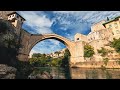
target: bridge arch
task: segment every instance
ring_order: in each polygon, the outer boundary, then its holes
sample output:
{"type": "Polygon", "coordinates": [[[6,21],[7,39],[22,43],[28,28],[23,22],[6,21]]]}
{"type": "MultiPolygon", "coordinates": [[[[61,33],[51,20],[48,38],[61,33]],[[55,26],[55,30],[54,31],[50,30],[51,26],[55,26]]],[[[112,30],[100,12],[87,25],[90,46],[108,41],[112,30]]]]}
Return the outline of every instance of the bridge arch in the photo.
{"type": "Polygon", "coordinates": [[[84,51],[83,53],[84,49],[83,51],[84,47],[83,48],[84,44],[83,42],[75,42],[68,39],[62,36],[55,34],[31,34],[24,31],[23,31],[21,39],[21,46],[23,46],[19,49],[19,53],[18,58],[20,61],[28,61],[29,54],[32,48],[38,43],[44,40],[49,39],[55,39],[63,43],[67,47],[69,51],[71,56],[70,57],[70,63],[72,63],[83,62],[84,60],[84,56],[83,58],[84,54],[84,51]]]}
{"type": "Polygon", "coordinates": [[[45,35],[40,36],[42,35],[33,35],[31,40],[33,40],[32,44],[29,46],[28,50],[28,54],[29,54],[33,47],[40,42],[48,39],[53,39],[59,41],[65,45],[68,49],[71,55],[71,53],[70,48],[72,44],[72,40],[71,42],[70,40],[56,34],[43,34],[45,35]],[[37,39],[36,40],[36,38],[37,38],[37,39]],[[35,39],[35,40],[34,41],[34,39],[35,39]]]}

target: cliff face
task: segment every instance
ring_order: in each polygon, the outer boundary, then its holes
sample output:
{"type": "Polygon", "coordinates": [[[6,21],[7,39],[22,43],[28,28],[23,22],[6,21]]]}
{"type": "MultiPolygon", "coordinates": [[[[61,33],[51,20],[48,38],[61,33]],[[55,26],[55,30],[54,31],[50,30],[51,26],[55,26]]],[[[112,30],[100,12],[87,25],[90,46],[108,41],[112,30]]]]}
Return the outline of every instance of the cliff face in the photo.
{"type": "Polygon", "coordinates": [[[14,64],[15,60],[16,62],[17,48],[18,48],[17,46],[18,38],[17,40],[17,35],[15,33],[16,29],[15,31],[15,28],[10,24],[11,23],[6,20],[0,19],[0,64],[12,64],[10,65],[14,64]]]}

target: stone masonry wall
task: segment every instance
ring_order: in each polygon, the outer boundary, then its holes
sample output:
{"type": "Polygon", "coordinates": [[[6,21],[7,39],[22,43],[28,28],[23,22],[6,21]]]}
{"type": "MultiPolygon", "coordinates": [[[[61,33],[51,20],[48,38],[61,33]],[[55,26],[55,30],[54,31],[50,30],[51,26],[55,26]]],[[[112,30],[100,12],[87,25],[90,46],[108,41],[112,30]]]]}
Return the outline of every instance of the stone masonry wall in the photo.
{"type": "Polygon", "coordinates": [[[104,68],[102,67],[109,68],[120,68],[120,64],[118,60],[118,62],[116,61],[115,61],[111,60],[113,61],[108,61],[107,65],[104,65],[106,64],[102,61],[96,61],[98,62],[94,61],[82,62],[76,64],[70,67],[74,67],[87,68],[104,68]]]}

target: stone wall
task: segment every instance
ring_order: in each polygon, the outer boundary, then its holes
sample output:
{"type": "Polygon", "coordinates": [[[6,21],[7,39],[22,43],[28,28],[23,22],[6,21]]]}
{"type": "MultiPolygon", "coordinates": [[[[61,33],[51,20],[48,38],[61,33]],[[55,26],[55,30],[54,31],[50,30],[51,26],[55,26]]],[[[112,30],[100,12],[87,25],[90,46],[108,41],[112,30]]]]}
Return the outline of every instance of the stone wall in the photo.
{"type": "Polygon", "coordinates": [[[74,37],[74,41],[76,42],[81,41],[88,42],[87,36],[79,33],[77,33],[74,37]]]}
{"type": "Polygon", "coordinates": [[[99,22],[92,25],[91,28],[92,33],[93,32],[101,30],[101,29],[105,29],[105,28],[102,24],[106,22],[103,20],[99,22]]]}
{"type": "Polygon", "coordinates": [[[71,67],[75,67],[86,68],[104,68],[102,67],[109,68],[120,68],[119,60],[118,62],[113,60],[109,61],[108,61],[107,65],[105,65],[105,62],[101,61],[91,61],[81,62],[71,66],[71,67]]]}
{"type": "Polygon", "coordinates": [[[18,57],[20,61],[27,61],[28,59],[29,54],[28,53],[29,41],[31,34],[28,32],[22,29],[21,30],[21,36],[20,41],[21,45],[19,49],[19,53],[18,57]]]}

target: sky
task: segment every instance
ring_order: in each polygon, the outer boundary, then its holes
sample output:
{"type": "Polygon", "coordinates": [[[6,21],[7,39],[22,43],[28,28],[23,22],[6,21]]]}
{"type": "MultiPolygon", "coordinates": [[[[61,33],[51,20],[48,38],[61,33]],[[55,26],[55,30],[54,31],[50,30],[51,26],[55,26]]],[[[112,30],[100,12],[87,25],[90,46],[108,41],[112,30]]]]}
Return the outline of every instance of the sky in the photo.
{"type": "MultiPolygon", "coordinates": [[[[106,20],[108,16],[108,18],[113,18],[117,16],[120,16],[120,11],[19,11],[17,12],[27,20],[23,23],[23,24],[22,28],[29,32],[33,34],[40,34],[55,33],[62,36],[67,38],[71,40],[74,40],[74,36],[76,33],[80,33],[86,35],[91,31],[91,27],[93,24],[98,22],[102,20],[106,20]]],[[[33,47],[30,53],[30,55],[34,53],[43,53],[48,54],[56,51],[60,51],[61,49],[66,48],[66,46],[60,42],[56,40],[50,39],[48,39],[40,42],[33,47]]]]}

